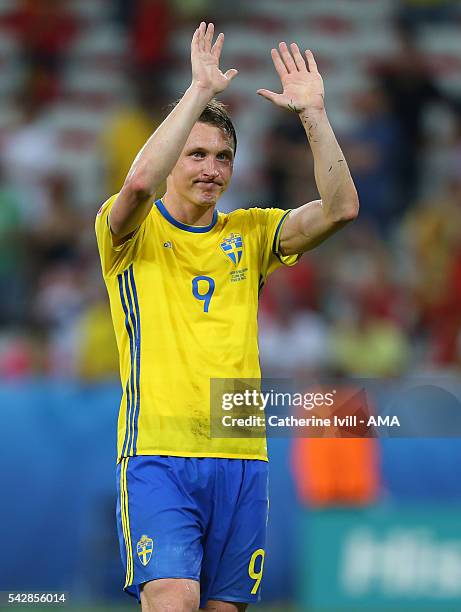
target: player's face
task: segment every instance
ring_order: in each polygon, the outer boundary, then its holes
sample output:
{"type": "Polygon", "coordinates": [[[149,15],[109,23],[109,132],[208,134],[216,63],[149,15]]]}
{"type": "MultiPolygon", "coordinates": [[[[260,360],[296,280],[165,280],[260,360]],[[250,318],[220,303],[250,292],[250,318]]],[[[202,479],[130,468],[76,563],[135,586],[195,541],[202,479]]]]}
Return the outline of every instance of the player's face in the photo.
{"type": "Polygon", "coordinates": [[[173,183],[175,191],[183,198],[197,205],[204,206],[214,205],[227,188],[232,175],[233,165],[233,151],[230,139],[220,128],[204,123],[196,123],[192,129],[185,146],[169,178],[173,183]]]}

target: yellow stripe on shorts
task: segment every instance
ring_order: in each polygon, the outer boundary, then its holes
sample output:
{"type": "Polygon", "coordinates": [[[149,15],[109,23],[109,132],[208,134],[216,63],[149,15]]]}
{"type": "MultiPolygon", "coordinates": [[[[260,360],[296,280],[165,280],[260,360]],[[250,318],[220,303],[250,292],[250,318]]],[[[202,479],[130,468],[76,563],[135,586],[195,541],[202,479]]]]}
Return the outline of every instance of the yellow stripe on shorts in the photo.
{"type": "Polygon", "coordinates": [[[130,525],[128,507],[128,499],[127,480],[126,476],[128,465],[128,458],[122,459],[120,488],[121,494],[121,506],[122,524],[125,543],[127,556],[126,576],[124,588],[132,584],[133,578],[133,560],[131,540],[130,525]]]}

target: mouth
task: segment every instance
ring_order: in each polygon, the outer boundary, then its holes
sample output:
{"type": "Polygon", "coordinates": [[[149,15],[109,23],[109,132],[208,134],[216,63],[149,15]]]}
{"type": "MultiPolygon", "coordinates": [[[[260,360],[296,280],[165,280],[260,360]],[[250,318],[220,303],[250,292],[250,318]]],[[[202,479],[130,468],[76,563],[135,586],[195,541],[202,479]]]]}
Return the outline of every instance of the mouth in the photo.
{"type": "Polygon", "coordinates": [[[203,195],[215,197],[217,193],[220,189],[218,185],[215,183],[204,183],[200,182],[197,184],[200,191],[203,195]]]}
{"type": "Polygon", "coordinates": [[[218,185],[220,184],[215,181],[203,181],[197,180],[199,181],[195,181],[195,183],[205,187],[207,187],[209,188],[213,186],[220,186],[218,185]]]}

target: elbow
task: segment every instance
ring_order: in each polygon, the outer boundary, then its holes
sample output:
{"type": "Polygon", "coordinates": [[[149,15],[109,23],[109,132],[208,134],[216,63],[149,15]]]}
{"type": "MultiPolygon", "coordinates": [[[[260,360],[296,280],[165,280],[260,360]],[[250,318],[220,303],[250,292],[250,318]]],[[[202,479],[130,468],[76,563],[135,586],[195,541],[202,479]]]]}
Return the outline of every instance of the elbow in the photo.
{"type": "Polygon", "coordinates": [[[359,212],[359,202],[357,197],[357,200],[349,204],[344,210],[342,214],[342,221],[346,222],[350,222],[355,220],[358,216],[359,212]]]}
{"type": "Polygon", "coordinates": [[[145,179],[147,178],[137,174],[130,177],[128,177],[122,189],[128,197],[128,199],[134,206],[144,202],[155,195],[155,189],[150,182],[145,179]]]}
{"type": "Polygon", "coordinates": [[[353,221],[358,217],[359,211],[359,200],[356,192],[350,197],[344,199],[340,206],[336,208],[336,212],[334,215],[333,221],[335,224],[338,223],[344,224],[353,221]]]}

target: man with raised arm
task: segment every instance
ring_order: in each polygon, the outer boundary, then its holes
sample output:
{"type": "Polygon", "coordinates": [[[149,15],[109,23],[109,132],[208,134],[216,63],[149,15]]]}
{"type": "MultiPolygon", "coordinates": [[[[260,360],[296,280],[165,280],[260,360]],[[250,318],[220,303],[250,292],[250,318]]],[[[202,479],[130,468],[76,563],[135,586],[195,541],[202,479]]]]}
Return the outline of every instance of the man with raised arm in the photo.
{"type": "Polygon", "coordinates": [[[213,98],[226,89],[237,74],[235,68],[222,73],[219,65],[224,36],[220,33],[213,45],[214,25],[202,23],[193,35],[191,48],[192,84],[136,157],[120,192],[103,204],[96,219],[96,235],[118,343],[123,394],[118,421],[117,516],[126,591],[141,600],[143,611],[194,611],[198,609],[231,612],[246,610],[248,603],[258,602],[263,569],[267,510],[267,452],[264,438],[210,438],[210,379],[260,379],[257,338],[258,293],[271,272],[280,265],[293,265],[301,253],[314,247],[357,216],[358,200],[348,167],[325,114],[323,82],[310,50],[303,57],[295,43],[272,50],[272,58],[283,87],[281,95],[261,88],[257,93],[274,103],[299,115],[314,155],[316,181],[321,198],[293,210],[249,208],[222,215],[216,209],[217,201],[230,183],[237,142],[233,126],[224,106],[213,98]],[[166,178],[166,193],[157,200],[159,187],[166,178]]]}

